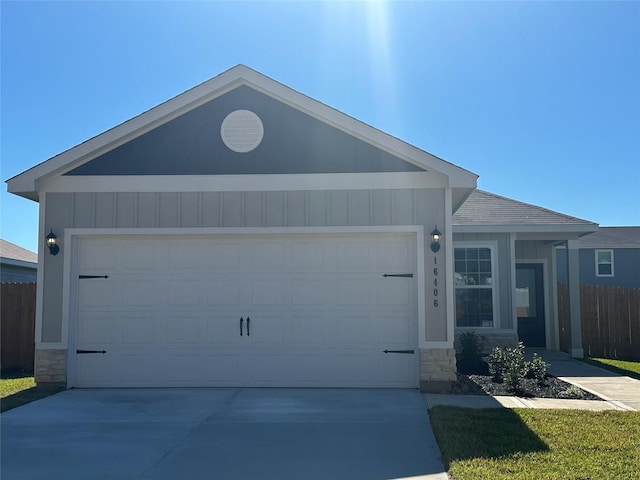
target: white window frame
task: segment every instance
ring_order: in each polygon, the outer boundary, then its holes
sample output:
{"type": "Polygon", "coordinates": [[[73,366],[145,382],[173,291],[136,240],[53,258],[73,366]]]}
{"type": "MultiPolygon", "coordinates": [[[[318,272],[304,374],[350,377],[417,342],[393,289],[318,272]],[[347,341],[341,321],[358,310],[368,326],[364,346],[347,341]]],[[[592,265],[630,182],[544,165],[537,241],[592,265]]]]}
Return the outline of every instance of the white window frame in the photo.
{"type": "Polygon", "coordinates": [[[595,266],[595,271],[596,277],[614,277],[614,249],[596,249],[594,254],[595,266]],[[611,258],[610,265],[611,267],[611,274],[601,274],[599,270],[599,265],[605,265],[609,264],[608,262],[599,262],[598,257],[600,252],[605,252],[610,253],[611,258]]]}
{"type": "MultiPolygon", "coordinates": [[[[497,251],[498,241],[492,241],[476,242],[472,241],[459,241],[453,243],[453,267],[452,271],[454,288],[453,302],[454,312],[454,323],[456,329],[471,330],[481,329],[486,330],[490,329],[493,330],[500,329],[499,321],[500,317],[499,312],[499,290],[498,267],[497,251]],[[492,326],[458,326],[456,314],[456,291],[458,287],[455,284],[455,248],[489,248],[491,254],[492,292],[492,303],[493,309],[492,326]]],[[[474,287],[465,286],[459,288],[474,288],[474,287]]],[[[475,288],[487,288],[486,286],[479,286],[475,288]]]]}

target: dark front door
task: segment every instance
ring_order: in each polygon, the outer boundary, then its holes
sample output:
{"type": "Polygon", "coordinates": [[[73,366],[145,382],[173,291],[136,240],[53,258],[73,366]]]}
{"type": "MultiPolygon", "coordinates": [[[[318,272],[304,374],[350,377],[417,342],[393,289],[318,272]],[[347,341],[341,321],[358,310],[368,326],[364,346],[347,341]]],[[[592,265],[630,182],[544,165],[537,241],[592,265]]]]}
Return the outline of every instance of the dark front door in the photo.
{"type": "Polygon", "coordinates": [[[545,347],[545,327],[544,304],[543,271],[542,264],[531,263],[533,264],[516,264],[516,295],[518,326],[518,335],[520,340],[528,347],[545,347]]]}

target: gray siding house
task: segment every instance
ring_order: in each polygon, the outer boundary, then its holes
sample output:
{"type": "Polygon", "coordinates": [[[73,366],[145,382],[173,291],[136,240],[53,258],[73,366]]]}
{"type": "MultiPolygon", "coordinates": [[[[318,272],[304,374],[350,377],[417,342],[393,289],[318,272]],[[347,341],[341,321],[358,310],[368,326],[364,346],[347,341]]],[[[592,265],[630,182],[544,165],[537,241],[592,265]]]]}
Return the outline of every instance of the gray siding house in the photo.
{"type": "Polygon", "coordinates": [[[8,241],[0,238],[0,281],[11,283],[29,283],[36,282],[37,278],[37,268],[38,256],[34,253],[8,241]]]}
{"type": "MultiPolygon", "coordinates": [[[[635,226],[627,227],[600,227],[598,231],[580,238],[577,243],[579,249],[580,279],[581,284],[616,286],[630,288],[640,288],[640,227],[635,226]]],[[[559,247],[557,253],[559,265],[566,265],[566,250],[559,247]]],[[[558,281],[567,282],[567,275],[566,268],[560,268],[558,272],[558,281]]]]}
{"type": "MultiPolygon", "coordinates": [[[[454,334],[470,328],[499,343],[513,343],[519,336],[550,349],[558,349],[555,292],[556,260],[554,246],[597,230],[596,224],[476,190],[477,175],[421,150],[312,99],[241,64],[184,93],[7,181],[10,192],[39,202],[42,245],[36,321],[36,381],[65,383],[70,387],[233,386],[438,388],[455,379],[454,334]],[[50,232],[57,236],[58,254],[50,255],[43,242],[50,232]]],[[[572,333],[571,354],[581,357],[579,298],[574,290],[571,303],[572,333]]],[[[577,252],[569,248],[571,276],[578,276],[577,252]]]]}

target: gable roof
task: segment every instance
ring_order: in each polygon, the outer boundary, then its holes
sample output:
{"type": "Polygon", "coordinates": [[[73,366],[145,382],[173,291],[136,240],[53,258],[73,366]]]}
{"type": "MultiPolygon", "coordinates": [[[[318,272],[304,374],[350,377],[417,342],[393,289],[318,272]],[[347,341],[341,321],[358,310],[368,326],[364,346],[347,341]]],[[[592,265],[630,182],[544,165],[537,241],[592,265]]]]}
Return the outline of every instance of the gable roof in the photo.
{"type": "Polygon", "coordinates": [[[592,222],[522,202],[481,190],[474,190],[453,216],[452,224],[456,231],[471,231],[475,228],[480,227],[487,228],[491,231],[526,232],[545,231],[590,232],[598,230],[597,224],[592,222]]]}
{"type": "Polygon", "coordinates": [[[3,263],[28,263],[35,267],[37,265],[38,259],[37,254],[5,240],[0,238],[0,256],[2,259],[3,263]],[[9,260],[9,262],[5,262],[5,260],[9,260]]]}
{"type": "Polygon", "coordinates": [[[598,231],[582,237],[579,241],[580,248],[640,248],[640,226],[620,226],[616,227],[600,227],[598,231]]]}
{"type": "Polygon", "coordinates": [[[141,114],[54,157],[8,180],[8,192],[38,201],[39,184],[48,178],[68,172],[200,106],[242,85],[246,85],[310,116],[328,124],[354,137],[423,169],[442,173],[448,177],[449,186],[454,189],[454,205],[461,202],[472,188],[476,186],[477,175],[441,159],[310,98],[243,65],[238,65],[223,73],[141,114]]]}

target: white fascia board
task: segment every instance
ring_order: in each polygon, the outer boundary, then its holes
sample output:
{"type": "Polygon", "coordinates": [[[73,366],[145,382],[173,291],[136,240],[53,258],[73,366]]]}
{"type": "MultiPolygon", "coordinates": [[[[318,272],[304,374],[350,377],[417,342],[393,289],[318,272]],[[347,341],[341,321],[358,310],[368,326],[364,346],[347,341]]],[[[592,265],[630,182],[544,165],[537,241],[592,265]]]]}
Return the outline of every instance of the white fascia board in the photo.
{"type": "MultiPolygon", "coordinates": [[[[598,224],[570,224],[566,225],[552,224],[545,225],[456,225],[453,226],[453,233],[510,233],[533,234],[583,234],[598,231],[598,224]]],[[[519,235],[518,240],[525,239],[519,235]]]]}
{"type": "Polygon", "coordinates": [[[391,172],[389,173],[320,174],[252,175],[194,175],[180,176],[172,175],[150,176],[59,176],[50,178],[40,186],[42,192],[53,193],[76,192],[190,192],[213,191],[288,191],[311,190],[388,189],[426,188],[445,188],[446,178],[434,172],[391,172]]]}

